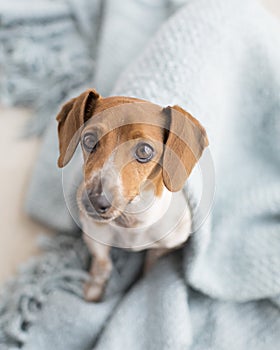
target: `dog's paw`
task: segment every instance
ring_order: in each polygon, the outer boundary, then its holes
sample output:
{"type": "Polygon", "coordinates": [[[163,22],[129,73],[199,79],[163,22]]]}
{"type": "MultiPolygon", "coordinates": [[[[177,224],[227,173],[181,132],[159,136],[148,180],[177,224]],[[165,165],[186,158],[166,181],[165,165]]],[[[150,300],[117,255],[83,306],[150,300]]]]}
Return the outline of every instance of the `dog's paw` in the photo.
{"type": "Polygon", "coordinates": [[[84,285],[84,297],[86,301],[92,302],[96,302],[101,301],[104,291],[104,286],[96,283],[92,281],[88,282],[84,285]]]}

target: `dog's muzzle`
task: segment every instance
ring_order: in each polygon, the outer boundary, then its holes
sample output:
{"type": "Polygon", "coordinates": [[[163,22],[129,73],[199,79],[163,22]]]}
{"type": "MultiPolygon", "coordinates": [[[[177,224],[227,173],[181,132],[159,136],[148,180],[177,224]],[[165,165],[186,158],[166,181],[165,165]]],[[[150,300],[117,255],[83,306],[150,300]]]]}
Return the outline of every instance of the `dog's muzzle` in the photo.
{"type": "Polygon", "coordinates": [[[104,193],[98,194],[91,191],[84,190],[82,196],[82,202],[86,210],[90,215],[94,216],[97,214],[102,216],[108,212],[112,205],[111,204],[104,193]]]}

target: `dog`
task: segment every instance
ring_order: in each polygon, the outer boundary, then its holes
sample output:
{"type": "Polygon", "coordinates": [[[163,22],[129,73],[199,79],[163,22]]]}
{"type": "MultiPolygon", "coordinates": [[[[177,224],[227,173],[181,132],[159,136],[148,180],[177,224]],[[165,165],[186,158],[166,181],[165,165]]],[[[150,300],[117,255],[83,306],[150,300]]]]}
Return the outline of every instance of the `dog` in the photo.
{"type": "Polygon", "coordinates": [[[79,143],[81,144],[84,162],[83,169],[83,180],[77,192],[77,200],[84,239],[93,258],[90,269],[91,280],[85,284],[84,294],[86,301],[99,301],[102,297],[112,269],[110,254],[111,245],[115,245],[135,251],[147,250],[145,265],[146,270],[152,266],[158,258],[183,244],[187,240],[191,230],[191,215],[187,199],[182,189],[188,177],[208,144],[207,132],[196,119],[179,106],[162,107],[148,101],[130,97],[117,96],[103,98],[95,89],[89,89],[80,95],[64,104],[57,116],[58,126],[59,150],[58,166],[62,168],[70,161],[79,143]]]}

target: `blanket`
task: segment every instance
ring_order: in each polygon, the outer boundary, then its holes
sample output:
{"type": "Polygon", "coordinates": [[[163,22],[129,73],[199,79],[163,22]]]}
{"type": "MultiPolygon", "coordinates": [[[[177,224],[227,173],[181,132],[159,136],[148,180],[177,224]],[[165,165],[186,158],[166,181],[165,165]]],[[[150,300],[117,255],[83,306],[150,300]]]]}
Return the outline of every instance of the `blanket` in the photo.
{"type": "MultiPolygon", "coordinates": [[[[202,166],[209,170],[204,177],[203,190],[211,192],[215,180],[215,197],[210,213],[208,208],[203,215],[194,215],[193,224],[194,232],[183,248],[161,259],[147,275],[140,275],[144,253],[130,253],[115,247],[112,252],[114,268],[103,302],[86,304],[82,297],[82,285],[88,277],[89,254],[80,237],[67,234],[59,234],[53,239],[44,238],[41,243],[46,249],[45,256],[34,259],[3,289],[0,305],[0,349],[105,349],[150,349],[229,350],[234,349],[277,350],[280,342],[280,222],[279,218],[280,204],[279,178],[280,146],[279,136],[280,82],[280,29],[278,21],[272,17],[254,0],[190,0],[166,20],[144,49],[122,73],[111,93],[140,97],[164,105],[176,103],[188,110],[200,120],[207,130],[211,147],[202,160],[202,166]],[[211,169],[211,158],[215,166],[215,177],[211,169]]],[[[188,181],[185,190],[190,200],[192,213],[200,212],[204,207],[195,172],[188,181]]],[[[55,130],[50,128],[42,148],[55,144],[55,130]]],[[[54,218],[57,208],[48,207],[54,218]]],[[[56,226],[55,219],[50,217],[50,225],[56,226]]],[[[60,221],[58,229],[67,228],[60,221]]]]}
{"type": "Polygon", "coordinates": [[[35,120],[28,124],[25,133],[31,135],[42,133],[52,116],[56,112],[57,106],[70,90],[78,86],[89,84],[93,76],[97,42],[99,33],[100,0],[91,0],[91,6],[87,7],[87,1],[83,0],[56,1],[46,0],[35,2],[31,0],[16,0],[11,2],[0,2],[0,90],[1,102],[10,105],[28,106],[34,110],[35,120]]]}

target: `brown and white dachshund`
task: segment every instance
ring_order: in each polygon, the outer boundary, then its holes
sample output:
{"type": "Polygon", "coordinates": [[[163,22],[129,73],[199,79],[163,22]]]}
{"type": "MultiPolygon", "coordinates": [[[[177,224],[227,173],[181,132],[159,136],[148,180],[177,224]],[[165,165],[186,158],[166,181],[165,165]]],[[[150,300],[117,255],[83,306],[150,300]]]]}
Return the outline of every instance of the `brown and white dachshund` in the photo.
{"type": "Polygon", "coordinates": [[[90,89],[64,104],[57,117],[60,155],[58,161],[58,166],[63,167],[69,162],[78,144],[81,144],[84,159],[83,180],[77,193],[77,199],[85,241],[93,257],[90,270],[91,280],[86,284],[84,292],[86,300],[97,301],[101,299],[112,268],[110,253],[111,246],[115,245],[136,251],[147,249],[145,268],[152,265],[156,259],[172,249],[181,246],[188,238],[191,228],[191,216],[187,200],[182,189],[184,184],[208,143],[206,132],[199,122],[179,106],[168,107],[164,108],[150,102],[134,98],[120,96],[103,98],[94,89],[90,89]]]}

